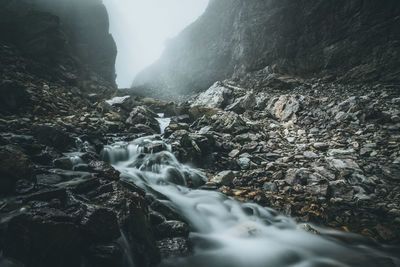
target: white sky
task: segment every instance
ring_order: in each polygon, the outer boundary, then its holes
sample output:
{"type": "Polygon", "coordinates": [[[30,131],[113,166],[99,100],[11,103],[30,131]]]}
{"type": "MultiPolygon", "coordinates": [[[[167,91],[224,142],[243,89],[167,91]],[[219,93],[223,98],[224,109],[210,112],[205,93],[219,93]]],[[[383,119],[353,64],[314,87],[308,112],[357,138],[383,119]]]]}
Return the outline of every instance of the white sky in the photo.
{"type": "Polygon", "coordinates": [[[194,21],[204,12],[209,0],[102,0],[107,8],[110,18],[110,31],[116,41],[118,49],[118,53],[116,66],[117,78],[117,83],[120,88],[126,88],[130,86],[136,74],[159,58],[164,48],[165,41],[175,36],[188,25],[194,21]]]}

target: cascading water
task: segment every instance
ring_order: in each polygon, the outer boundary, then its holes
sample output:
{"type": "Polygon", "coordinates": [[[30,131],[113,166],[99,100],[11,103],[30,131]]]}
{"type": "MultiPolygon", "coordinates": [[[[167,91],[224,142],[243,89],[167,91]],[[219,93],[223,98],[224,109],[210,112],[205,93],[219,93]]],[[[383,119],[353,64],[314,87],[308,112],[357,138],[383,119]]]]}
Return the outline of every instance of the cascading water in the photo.
{"type": "MultiPolygon", "coordinates": [[[[252,203],[241,203],[214,191],[187,188],[188,183],[195,187],[201,185],[207,179],[202,173],[179,163],[166,144],[161,141],[159,136],[150,136],[137,139],[129,143],[121,142],[105,147],[103,154],[121,173],[121,179],[129,180],[155,196],[160,194],[167,198],[170,205],[191,225],[192,231],[190,238],[194,245],[194,254],[187,258],[165,260],[160,266],[255,266],[299,266],[400,266],[400,262],[396,253],[398,249],[381,245],[373,241],[354,234],[344,233],[315,227],[319,233],[311,233],[290,218],[281,215],[274,210],[262,207],[252,203]],[[147,147],[164,146],[164,151],[155,153],[147,147]]],[[[166,119],[159,119],[162,131],[166,124],[166,119]]]]}

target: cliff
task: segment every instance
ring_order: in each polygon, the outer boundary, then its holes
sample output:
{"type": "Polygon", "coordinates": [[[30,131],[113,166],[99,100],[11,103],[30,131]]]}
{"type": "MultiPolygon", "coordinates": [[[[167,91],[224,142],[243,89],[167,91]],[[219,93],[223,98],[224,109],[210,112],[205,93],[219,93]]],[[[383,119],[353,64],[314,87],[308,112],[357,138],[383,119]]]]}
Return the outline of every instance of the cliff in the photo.
{"type": "Polygon", "coordinates": [[[115,88],[115,61],[117,50],[113,39],[109,33],[109,25],[107,12],[101,0],[65,0],[61,1],[43,0],[30,1],[26,0],[0,0],[0,41],[5,44],[17,47],[24,57],[34,61],[30,70],[36,75],[64,79],[73,84],[78,84],[89,91],[94,91],[97,85],[87,85],[92,82],[96,83],[100,80],[111,88],[115,88]]]}
{"type": "Polygon", "coordinates": [[[257,72],[265,77],[273,73],[288,74],[306,78],[317,77],[332,81],[363,83],[367,82],[398,83],[400,70],[400,30],[398,26],[400,21],[400,2],[395,0],[380,2],[372,0],[302,0],[298,1],[282,0],[254,0],[250,1],[230,0],[212,0],[204,15],[169,43],[162,56],[158,61],[138,75],[133,84],[133,88],[151,90],[155,93],[170,96],[171,92],[178,93],[191,93],[204,90],[216,81],[228,78],[242,79],[249,73],[257,72]]]}

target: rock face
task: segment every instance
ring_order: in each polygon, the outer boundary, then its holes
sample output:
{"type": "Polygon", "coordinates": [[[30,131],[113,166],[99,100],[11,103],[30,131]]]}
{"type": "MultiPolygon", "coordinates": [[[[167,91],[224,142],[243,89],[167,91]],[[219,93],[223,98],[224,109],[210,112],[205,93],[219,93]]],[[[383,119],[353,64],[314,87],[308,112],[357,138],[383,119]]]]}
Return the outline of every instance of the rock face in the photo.
{"type": "Polygon", "coordinates": [[[260,81],[260,76],[265,78],[272,73],[281,73],[306,77],[317,76],[344,81],[378,81],[390,83],[399,81],[400,62],[399,45],[400,33],[399,22],[400,2],[393,0],[382,3],[371,0],[332,1],[318,0],[307,1],[269,0],[242,1],[237,0],[213,0],[204,15],[186,29],[170,43],[160,60],[137,76],[132,87],[151,89],[156,93],[165,92],[165,97],[172,92],[179,94],[196,92],[206,89],[216,81],[228,78],[243,78],[246,74],[256,72],[260,81]]]}
{"type": "MultiPolygon", "coordinates": [[[[116,46],[113,39],[108,31],[109,27],[108,16],[105,8],[100,0],[81,1],[77,0],[67,1],[53,1],[49,0],[29,1],[6,1],[0,2],[0,40],[17,46],[23,54],[55,69],[52,74],[64,73],[63,78],[71,81],[78,82],[94,79],[101,79],[115,87],[115,70],[116,46]]],[[[43,74],[43,70],[38,68],[34,71],[43,74]]]]}

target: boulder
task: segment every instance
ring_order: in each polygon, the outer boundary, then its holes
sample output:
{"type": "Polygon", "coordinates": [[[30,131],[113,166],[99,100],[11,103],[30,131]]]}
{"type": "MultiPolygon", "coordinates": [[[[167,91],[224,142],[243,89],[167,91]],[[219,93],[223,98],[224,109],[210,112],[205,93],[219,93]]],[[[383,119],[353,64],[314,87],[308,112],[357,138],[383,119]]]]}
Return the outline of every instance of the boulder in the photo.
{"type": "Polygon", "coordinates": [[[192,101],[191,107],[199,106],[206,107],[212,109],[223,109],[228,103],[229,99],[232,95],[232,89],[225,87],[223,83],[221,82],[215,82],[209,89],[202,93],[197,96],[193,102],[192,101]]]}
{"type": "Polygon", "coordinates": [[[114,240],[120,237],[120,230],[115,212],[110,209],[98,206],[91,205],[87,205],[86,207],[85,213],[80,223],[81,224],[85,234],[89,235],[89,239],[98,242],[105,242],[114,240]]]}
{"type": "Polygon", "coordinates": [[[188,111],[190,118],[193,121],[198,119],[204,116],[212,116],[216,114],[221,111],[221,110],[214,108],[207,107],[201,106],[192,106],[188,111]]]}
{"type": "Polygon", "coordinates": [[[228,170],[220,172],[218,174],[211,179],[211,183],[212,182],[223,185],[227,186],[231,185],[235,177],[234,173],[232,171],[228,170]]]}
{"type": "Polygon", "coordinates": [[[127,120],[126,119],[126,123],[134,126],[140,124],[146,125],[158,133],[160,132],[160,129],[159,124],[155,118],[158,117],[155,113],[145,106],[140,106],[133,108],[127,120]]]}

